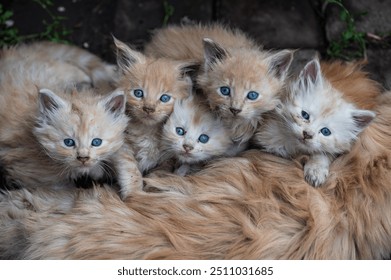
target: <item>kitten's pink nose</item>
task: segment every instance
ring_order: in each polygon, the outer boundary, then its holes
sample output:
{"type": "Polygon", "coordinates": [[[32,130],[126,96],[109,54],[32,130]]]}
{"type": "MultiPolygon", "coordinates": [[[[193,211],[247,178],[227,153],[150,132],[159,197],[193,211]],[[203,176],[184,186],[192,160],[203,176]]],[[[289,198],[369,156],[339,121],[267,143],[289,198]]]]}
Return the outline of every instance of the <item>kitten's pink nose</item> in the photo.
{"type": "Polygon", "coordinates": [[[231,107],[230,110],[232,113],[232,114],[236,116],[238,114],[243,110],[231,107]]]}
{"type": "Polygon", "coordinates": [[[83,164],[87,162],[89,159],[89,157],[87,156],[81,157],[83,156],[78,156],[77,159],[83,163],[83,164]]]}
{"type": "Polygon", "coordinates": [[[145,106],[141,109],[144,109],[142,110],[148,114],[155,112],[155,108],[151,107],[145,106]]]}
{"type": "Polygon", "coordinates": [[[303,138],[304,140],[308,139],[312,139],[313,137],[313,135],[310,135],[308,132],[304,131],[303,132],[303,138]]]}
{"type": "Polygon", "coordinates": [[[184,144],[183,147],[187,153],[194,149],[194,147],[190,145],[186,144],[184,144]]]}

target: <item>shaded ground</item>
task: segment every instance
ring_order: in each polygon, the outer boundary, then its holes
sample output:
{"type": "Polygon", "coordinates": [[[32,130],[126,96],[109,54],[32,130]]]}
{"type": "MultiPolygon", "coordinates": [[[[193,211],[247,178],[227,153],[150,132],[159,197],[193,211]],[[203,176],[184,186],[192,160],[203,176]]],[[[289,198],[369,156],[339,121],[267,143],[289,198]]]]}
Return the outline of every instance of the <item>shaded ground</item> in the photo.
{"type": "MultiPolygon", "coordinates": [[[[346,20],[341,19],[342,8],[335,4],[327,4],[325,0],[274,0],[252,1],[226,0],[185,1],[173,0],[147,0],[143,1],[117,0],[6,0],[3,5],[6,9],[13,10],[13,26],[19,30],[21,35],[32,34],[42,32],[53,19],[38,3],[52,2],[49,11],[56,17],[63,16],[67,18],[61,21],[61,25],[72,33],[64,37],[70,42],[83,47],[109,61],[114,61],[112,35],[141,49],[153,30],[167,24],[176,24],[184,21],[205,22],[217,21],[240,28],[252,36],[266,48],[291,48],[304,50],[303,57],[314,54],[305,50],[314,50],[319,52],[323,58],[330,58],[327,49],[332,42],[337,42],[337,48],[342,34],[344,38],[348,36],[346,20]]],[[[367,1],[363,0],[343,0],[343,5],[354,19],[355,30],[348,31],[354,35],[362,34],[365,45],[364,53],[369,63],[367,67],[374,77],[389,89],[391,85],[391,46],[390,41],[391,21],[387,20],[391,10],[391,2],[382,0],[367,1]]],[[[358,42],[348,39],[348,56],[358,49],[358,42]]]]}

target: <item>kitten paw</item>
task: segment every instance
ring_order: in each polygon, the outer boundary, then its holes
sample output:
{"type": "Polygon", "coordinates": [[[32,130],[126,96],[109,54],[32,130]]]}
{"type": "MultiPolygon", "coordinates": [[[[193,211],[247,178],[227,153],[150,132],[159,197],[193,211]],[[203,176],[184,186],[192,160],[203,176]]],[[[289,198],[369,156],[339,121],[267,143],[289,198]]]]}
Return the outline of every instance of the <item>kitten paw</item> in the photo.
{"type": "Polygon", "coordinates": [[[310,184],[315,187],[319,187],[325,183],[329,174],[329,169],[324,167],[310,164],[306,164],[304,167],[304,176],[306,181],[310,184]]]}

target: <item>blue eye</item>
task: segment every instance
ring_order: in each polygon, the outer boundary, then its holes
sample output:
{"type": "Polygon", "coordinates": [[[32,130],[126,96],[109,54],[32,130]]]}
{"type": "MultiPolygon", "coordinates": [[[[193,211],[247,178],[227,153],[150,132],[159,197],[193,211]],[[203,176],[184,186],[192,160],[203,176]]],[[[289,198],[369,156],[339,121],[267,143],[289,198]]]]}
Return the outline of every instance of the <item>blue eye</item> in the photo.
{"type": "Polygon", "coordinates": [[[306,120],[309,120],[310,116],[308,113],[302,110],[301,113],[302,117],[306,120]]]}
{"type": "Polygon", "coordinates": [[[201,134],[198,139],[201,143],[207,143],[209,139],[209,136],[205,134],[201,134]]]}
{"type": "Polygon", "coordinates": [[[137,89],[133,91],[134,96],[138,98],[142,98],[144,95],[143,90],[139,89],[137,89]]]}
{"type": "Polygon", "coordinates": [[[172,97],[166,94],[164,94],[160,97],[160,101],[164,103],[168,103],[166,102],[170,101],[171,98],[172,97]]]}
{"type": "Polygon", "coordinates": [[[219,89],[221,94],[225,96],[229,96],[231,92],[230,88],[228,87],[223,86],[225,87],[220,87],[220,89],[219,89]]]}
{"type": "Polygon", "coordinates": [[[91,143],[92,146],[97,147],[101,145],[102,143],[102,139],[98,138],[94,138],[91,143]]]}
{"type": "Polygon", "coordinates": [[[73,139],[69,138],[65,139],[64,138],[64,143],[67,147],[71,147],[75,146],[75,141],[73,139]]]}
{"type": "Polygon", "coordinates": [[[324,136],[328,136],[331,135],[331,131],[326,127],[322,128],[320,131],[324,136]]]}
{"type": "Polygon", "coordinates": [[[182,136],[186,133],[184,129],[180,127],[177,127],[176,129],[176,133],[181,136],[182,136]]]}
{"type": "Polygon", "coordinates": [[[255,100],[257,99],[259,95],[258,93],[254,91],[250,91],[249,93],[248,91],[247,98],[251,100],[255,100]]]}

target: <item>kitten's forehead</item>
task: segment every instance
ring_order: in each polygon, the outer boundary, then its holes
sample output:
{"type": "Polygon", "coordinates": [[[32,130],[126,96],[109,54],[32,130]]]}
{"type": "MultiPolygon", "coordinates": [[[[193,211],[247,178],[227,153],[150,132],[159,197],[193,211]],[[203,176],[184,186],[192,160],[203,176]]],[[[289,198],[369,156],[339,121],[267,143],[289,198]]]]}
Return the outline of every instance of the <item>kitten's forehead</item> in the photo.
{"type": "Polygon", "coordinates": [[[237,56],[232,56],[225,59],[212,70],[208,72],[210,79],[215,85],[215,87],[226,85],[235,89],[235,94],[241,92],[245,93],[248,91],[253,90],[263,92],[266,94],[272,94],[278,91],[283,85],[279,80],[269,73],[268,62],[266,56],[257,52],[256,53],[246,52],[238,52],[237,56]]]}
{"type": "Polygon", "coordinates": [[[114,134],[121,133],[121,131],[125,129],[126,123],[126,119],[125,115],[121,118],[116,120],[111,112],[106,108],[104,103],[100,102],[102,97],[95,93],[83,92],[71,95],[68,101],[70,105],[59,110],[58,115],[58,120],[56,123],[56,127],[65,133],[73,136],[78,135],[82,136],[87,135],[106,135],[110,133],[114,134]]]}
{"type": "Polygon", "coordinates": [[[321,87],[317,87],[313,89],[309,92],[302,91],[293,96],[293,101],[296,106],[301,106],[305,110],[310,110],[315,113],[325,116],[332,115],[338,113],[339,111],[349,107],[349,104],[342,98],[342,94],[337,90],[326,84],[325,86],[321,87]]]}
{"type": "Polygon", "coordinates": [[[134,65],[131,72],[125,74],[119,83],[125,88],[129,88],[133,89],[138,88],[143,89],[145,94],[144,98],[158,99],[162,93],[169,93],[172,95],[181,95],[187,85],[187,84],[182,78],[178,67],[178,63],[166,59],[160,58],[159,59],[147,58],[146,63],[139,63],[134,65]]]}

